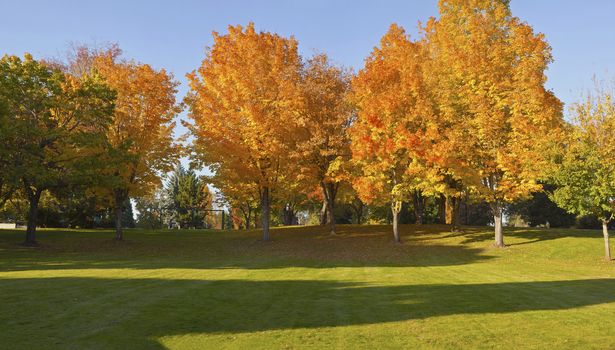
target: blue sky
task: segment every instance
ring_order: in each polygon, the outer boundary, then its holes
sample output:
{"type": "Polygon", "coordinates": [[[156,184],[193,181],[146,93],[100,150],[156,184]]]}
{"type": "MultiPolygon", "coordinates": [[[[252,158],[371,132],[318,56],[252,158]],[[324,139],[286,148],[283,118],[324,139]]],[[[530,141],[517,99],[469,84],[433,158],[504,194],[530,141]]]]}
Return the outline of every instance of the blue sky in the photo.
{"type": "MultiPolygon", "coordinates": [[[[204,48],[212,42],[211,31],[225,32],[228,24],[244,24],[253,21],[258,29],[276,32],[286,36],[293,35],[299,40],[301,53],[306,56],[316,51],[328,53],[334,61],[358,70],[367,56],[391,23],[395,22],[405,27],[412,36],[416,34],[417,23],[437,14],[437,0],[375,1],[356,0],[352,1],[317,0],[305,1],[163,1],[28,1],[2,0],[0,6],[3,15],[0,21],[0,54],[22,54],[27,51],[40,58],[61,56],[71,42],[94,44],[117,41],[128,57],[171,71],[181,83],[179,99],[186,93],[185,74],[198,66],[204,55],[204,48]]],[[[583,90],[590,87],[592,75],[615,74],[615,24],[612,15],[615,11],[615,0],[512,0],[513,13],[533,26],[536,31],[544,33],[553,48],[554,62],[548,72],[549,79],[548,86],[567,104],[577,99],[583,90]]]]}

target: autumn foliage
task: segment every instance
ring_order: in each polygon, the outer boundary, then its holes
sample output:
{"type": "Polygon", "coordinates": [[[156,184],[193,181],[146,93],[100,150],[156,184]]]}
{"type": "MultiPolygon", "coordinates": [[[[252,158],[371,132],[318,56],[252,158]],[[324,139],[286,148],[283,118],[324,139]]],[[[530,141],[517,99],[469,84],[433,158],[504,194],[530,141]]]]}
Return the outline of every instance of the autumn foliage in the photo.
{"type": "Polygon", "coordinates": [[[109,177],[110,184],[104,188],[112,190],[107,193],[113,201],[116,212],[116,239],[122,240],[121,212],[123,204],[130,195],[141,195],[152,191],[160,182],[160,177],[172,169],[181,155],[181,148],[173,138],[174,118],[179,111],[175,98],[177,84],[165,70],[155,70],[150,65],[122,60],[112,52],[104,52],[95,57],[93,67],[105,78],[107,83],[117,94],[111,126],[107,129],[106,140],[108,166],[103,170],[109,177]]]}
{"type": "Polygon", "coordinates": [[[455,151],[450,166],[476,196],[491,205],[495,223],[497,247],[504,245],[501,227],[503,205],[542,189],[537,180],[544,176],[547,160],[543,153],[563,124],[561,102],[544,86],[546,81],[545,71],[552,60],[550,48],[541,34],[535,34],[530,26],[513,16],[506,2],[487,0],[440,0],[440,18],[430,20],[425,27],[425,44],[428,49],[429,74],[434,81],[431,89],[442,125],[446,125],[444,136],[455,151]]]}
{"type": "Polygon", "coordinates": [[[344,164],[350,159],[350,141],[348,130],[352,122],[353,110],[348,100],[351,76],[350,72],[331,63],[326,55],[320,54],[311,58],[307,61],[303,70],[301,89],[304,104],[297,134],[294,155],[299,161],[301,178],[299,180],[305,190],[319,188],[323,199],[326,219],[329,223],[331,234],[335,233],[334,203],[345,174],[344,164]]]}
{"type": "Polygon", "coordinates": [[[432,139],[437,135],[436,125],[431,122],[433,112],[424,81],[422,65],[423,61],[421,44],[410,40],[401,27],[392,25],[381,41],[380,46],[374,49],[366,64],[353,81],[353,97],[359,114],[351,129],[353,161],[358,171],[354,184],[360,197],[369,204],[375,201],[390,203],[393,214],[395,241],[400,240],[397,230],[397,220],[401,207],[401,203],[414,191],[420,190],[422,183],[426,179],[423,165],[432,139]]]}
{"type": "MultiPolygon", "coordinates": [[[[401,25],[393,24],[365,60],[365,64],[356,74],[322,54],[300,57],[297,39],[255,29],[254,24],[229,26],[226,33],[213,33],[213,45],[205,50],[202,63],[188,75],[189,91],[182,104],[176,102],[178,83],[166,70],[123,58],[117,45],[101,49],[77,48],[68,63],[41,62],[9,56],[1,60],[0,118],[16,122],[0,126],[3,137],[0,164],[7,169],[18,161],[28,165],[19,169],[19,176],[5,170],[0,178],[0,205],[18,191],[30,199],[35,223],[35,208],[41,193],[63,184],[64,179],[87,179],[89,189],[116,211],[116,239],[122,240],[122,208],[132,198],[150,196],[183,155],[190,156],[194,188],[206,189],[205,180],[219,192],[237,227],[255,228],[259,219],[264,241],[268,241],[271,213],[281,212],[287,225],[295,223],[297,212],[320,211],[320,224],[329,224],[329,232],[335,235],[336,211],[340,202],[356,209],[359,222],[365,206],[390,206],[395,242],[401,241],[397,226],[404,203],[412,204],[417,224],[421,224],[427,198],[437,198],[441,220],[454,225],[460,197],[490,204],[497,247],[504,247],[502,224],[504,207],[542,189],[541,181],[558,178],[563,188],[555,195],[569,211],[589,212],[570,199],[580,193],[553,172],[559,168],[581,169],[572,160],[583,159],[593,169],[606,162],[614,148],[597,137],[613,126],[601,126],[600,132],[590,131],[587,121],[612,112],[611,94],[601,100],[577,105],[575,111],[581,122],[571,128],[576,138],[589,140],[581,146],[567,137],[561,102],[546,87],[546,70],[552,61],[551,48],[542,34],[535,33],[531,26],[513,15],[507,0],[439,0],[439,16],[419,25],[419,35],[411,38],[401,25]],[[176,117],[186,105],[189,117],[183,122],[190,132],[178,138],[173,135],[176,117]],[[561,144],[584,154],[572,159],[555,152],[561,144]],[[208,176],[197,177],[193,168],[207,168],[208,176]]],[[[601,196],[599,207],[606,211],[610,205],[601,196]]]]}
{"type": "Polygon", "coordinates": [[[194,122],[190,127],[195,138],[194,146],[195,156],[200,163],[224,174],[233,173],[232,177],[220,180],[226,182],[225,187],[246,183],[254,184],[260,198],[262,224],[265,242],[269,237],[270,197],[281,177],[292,175],[290,154],[301,115],[302,102],[300,86],[301,77],[300,72],[301,61],[297,51],[297,42],[293,39],[284,38],[276,34],[256,31],[251,23],[246,27],[230,25],[228,35],[214,34],[214,46],[208,50],[200,68],[189,76],[192,91],[187,100],[190,107],[190,116],[194,122]]]}

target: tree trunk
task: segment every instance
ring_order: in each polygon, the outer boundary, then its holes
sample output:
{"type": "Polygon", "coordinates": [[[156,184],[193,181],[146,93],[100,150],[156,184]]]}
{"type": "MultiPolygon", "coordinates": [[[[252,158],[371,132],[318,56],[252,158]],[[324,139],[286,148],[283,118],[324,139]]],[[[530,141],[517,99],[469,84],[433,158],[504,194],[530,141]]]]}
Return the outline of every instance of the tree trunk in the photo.
{"type": "Polygon", "coordinates": [[[470,218],[469,210],[469,206],[468,202],[470,197],[466,194],[463,198],[459,198],[460,203],[459,208],[461,213],[461,207],[463,204],[463,217],[461,214],[460,216],[459,224],[464,225],[470,225],[470,223],[469,216],[470,218]],[[461,218],[463,218],[463,223],[461,219],[461,218]]]}
{"type": "Polygon", "coordinates": [[[262,192],[261,203],[261,214],[263,234],[263,241],[269,241],[269,224],[270,214],[269,191],[269,187],[264,187],[262,192]]]}
{"type": "Polygon", "coordinates": [[[504,243],[502,225],[502,207],[500,203],[496,202],[491,204],[492,212],[494,217],[495,235],[495,246],[501,248],[505,247],[504,243]]]}
{"type": "Polygon", "coordinates": [[[335,235],[336,234],[335,221],[333,207],[333,202],[334,201],[330,200],[328,202],[328,207],[327,214],[330,227],[330,233],[331,235],[335,235]]]}
{"type": "Polygon", "coordinates": [[[424,206],[424,198],[421,192],[419,191],[415,191],[413,195],[413,199],[415,218],[416,216],[416,224],[419,225],[423,224],[424,206]]]}
{"type": "Polygon", "coordinates": [[[122,228],[123,205],[125,200],[124,191],[120,190],[115,190],[114,196],[115,204],[114,208],[115,222],[115,241],[123,241],[123,226],[122,228]]]}
{"type": "Polygon", "coordinates": [[[458,227],[460,202],[462,201],[458,198],[450,196],[446,197],[446,224],[451,225],[451,230],[452,232],[456,231],[458,227]]]}
{"type": "Polygon", "coordinates": [[[361,225],[362,223],[363,225],[363,204],[361,203],[358,208],[357,213],[357,224],[361,225]]]}
{"type": "Polygon", "coordinates": [[[364,207],[363,203],[359,198],[355,198],[351,204],[351,206],[355,212],[356,216],[356,224],[362,224],[363,218],[363,207],[364,207]]]}
{"type": "Polygon", "coordinates": [[[37,244],[35,237],[37,224],[38,220],[38,208],[42,190],[37,189],[28,194],[29,205],[29,209],[27,223],[26,235],[24,245],[29,246],[36,246],[37,244]]]}
{"type": "MultiPolygon", "coordinates": [[[[328,210],[327,202],[326,198],[324,199],[323,200],[323,204],[320,213],[320,225],[326,225],[327,221],[327,208],[328,210]]],[[[324,193],[323,194],[324,196],[324,193]]]]}
{"type": "Polygon", "coordinates": [[[445,208],[445,212],[446,210],[445,217],[445,224],[450,225],[452,225],[453,221],[454,213],[454,197],[450,196],[446,196],[445,208]]]}
{"type": "Polygon", "coordinates": [[[442,224],[446,224],[446,207],[447,197],[443,194],[441,194],[438,201],[438,209],[439,223],[442,224]]]}
{"type": "Polygon", "coordinates": [[[245,222],[245,229],[248,230],[251,228],[250,226],[251,210],[248,206],[247,213],[248,214],[244,214],[245,222]]]}
{"type": "Polygon", "coordinates": [[[290,226],[294,225],[295,221],[295,212],[293,206],[289,203],[287,203],[284,208],[283,211],[283,221],[285,226],[290,226]]]}
{"type": "Polygon", "coordinates": [[[333,183],[327,183],[321,182],[321,187],[323,191],[326,207],[327,220],[330,226],[330,235],[336,235],[335,229],[334,206],[335,191],[333,183]]]}
{"type": "Polygon", "coordinates": [[[284,226],[288,226],[289,224],[289,220],[288,219],[289,215],[287,206],[285,206],[282,211],[282,222],[284,226]]]}
{"type": "Polygon", "coordinates": [[[401,241],[398,229],[399,214],[401,210],[402,205],[402,201],[395,201],[391,203],[392,219],[393,232],[394,236],[394,240],[396,243],[400,243],[401,241]]]}
{"type": "Polygon", "coordinates": [[[605,254],[605,260],[610,261],[611,261],[610,250],[609,240],[608,225],[609,222],[603,219],[602,226],[604,240],[605,254]]]}
{"type": "Polygon", "coordinates": [[[122,220],[123,212],[121,204],[120,206],[116,205],[114,209],[115,221],[115,240],[118,241],[122,241],[123,239],[122,220]]]}
{"type": "Polygon", "coordinates": [[[453,204],[452,208],[451,229],[454,232],[459,230],[459,224],[458,226],[460,204],[461,200],[458,198],[453,197],[452,200],[453,204]]]}

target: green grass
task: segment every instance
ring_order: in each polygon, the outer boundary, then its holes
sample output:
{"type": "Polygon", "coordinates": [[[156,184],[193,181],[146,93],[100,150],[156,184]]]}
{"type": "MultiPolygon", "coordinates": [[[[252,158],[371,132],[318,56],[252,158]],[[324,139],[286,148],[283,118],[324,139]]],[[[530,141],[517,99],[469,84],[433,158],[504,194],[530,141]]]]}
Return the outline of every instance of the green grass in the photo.
{"type": "Polygon", "coordinates": [[[408,226],[402,226],[403,245],[394,244],[388,226],[339,226],[340,235],[330,238],[321,227],[283,228],[272,230],[272,243],[259,242],[260,232],[166,231],[127,231],[125,243],[113,243],[111,231],[41,230],[38,237],[40,248],[20,247],[24,232],[0,231],[0,349],[238,349],[365,348],[497,348],[600,349],[615,348],[615,264],[602,261],[602,239],[599,231],[520,229],[506,231],[508,248],[500,250],[491,247],[492,233],[489,228],[465,228],[463,233],[451,233],[443,226],[408,226]]]}

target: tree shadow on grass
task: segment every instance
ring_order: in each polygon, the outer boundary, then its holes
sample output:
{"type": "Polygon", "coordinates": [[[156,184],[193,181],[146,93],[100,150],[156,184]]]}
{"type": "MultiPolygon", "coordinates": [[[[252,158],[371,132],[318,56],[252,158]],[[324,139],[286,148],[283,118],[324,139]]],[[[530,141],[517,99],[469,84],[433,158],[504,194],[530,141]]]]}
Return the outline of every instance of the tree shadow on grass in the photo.
{"type": "Polygon", "coordinates": [[[19,279],[0,279],[0,325],[5,335],[4,344],[12,344],[14,348],[121,348],[144,349],[163,348],[158,341],[161,337],[191,334],[226,334],[293,329],[375,324],[389,322],[424,319],[433,317],[468,314],[493,314],[543,310],[563,310],[615,302],[615,280],[609,279],[471,284],[440,284],[384,286],[345,282],[304,280],[269,281],[227,280],[128,279],[72,278],[19,279]]]}

